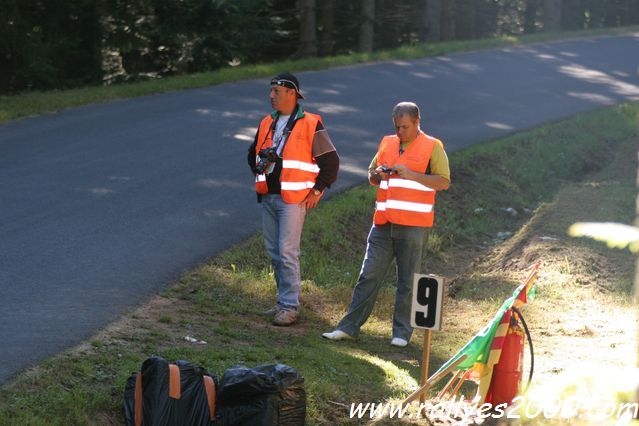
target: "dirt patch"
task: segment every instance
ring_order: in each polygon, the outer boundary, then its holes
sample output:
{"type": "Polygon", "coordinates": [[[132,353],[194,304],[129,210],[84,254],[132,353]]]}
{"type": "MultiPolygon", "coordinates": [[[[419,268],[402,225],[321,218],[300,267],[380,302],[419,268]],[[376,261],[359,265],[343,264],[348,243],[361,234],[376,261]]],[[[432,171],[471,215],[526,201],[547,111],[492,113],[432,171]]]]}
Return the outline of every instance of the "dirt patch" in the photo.
{"type": "MultiPolygon", "coordinates": [[[[636,153],[637,141],[630,141],[609,164],[581,182],[568,184],[558,192],[554,199],[540,206],[505,239],[487,248],[483,244],[467,247],[453,247],[446,252],[444,261],[436,266],[451,279],[444,318],[447,327],[471,337],[492,317],[493,312],[485,312],[483,303],[488,299],[505,300],[528,274],[532,265],[541,260],[536,299],[524,307],[523,313],[533,336],[535,365],[531,392],[544,393],[549,383],[564,382],[567,387],[575,377],[583,377],[603,370],[628,371],[635,366],[637,345],[637,311],[632,299],[633,279],[636,257],[626,250],[608,249],[604,244],[568,237],[565,230],[576,221],[613,221],[632,223],[634,216],[636,153]]],[[[526,378],[530,367],[530,357],[526,347],[524,371],[526,378]]],[[[452,419],[431,418],[433,424],[453,424],[452,419]]]]}
{"type": "MultiPolygon", "coordinates": [[[[583,368],[587,365],[632,366],[635,360],[636,340],[636,314],[630,291],[632,285],[633,256],[628,253],[606,253],[606,248],[601,249],[574,239],[551,237],[544,237],[541,228],[525,227],[511,239],[489,251],[473,262],[472,267],[456,279],[452,291],[453,297],[461,296],[457,303],[475,299],[468,287],[487,282],[492,289],[501,288],[504,300],[526,276],[532,264],[538,261],[542,262],[537,285],[537,298],[524,309],[533,336],[536,355],[536,381],[543,382],[545,374],[553,375],[572,368],[583,368]]],[[[485,297],[491,290],[480,291],[478,298],[485,297]]]]}

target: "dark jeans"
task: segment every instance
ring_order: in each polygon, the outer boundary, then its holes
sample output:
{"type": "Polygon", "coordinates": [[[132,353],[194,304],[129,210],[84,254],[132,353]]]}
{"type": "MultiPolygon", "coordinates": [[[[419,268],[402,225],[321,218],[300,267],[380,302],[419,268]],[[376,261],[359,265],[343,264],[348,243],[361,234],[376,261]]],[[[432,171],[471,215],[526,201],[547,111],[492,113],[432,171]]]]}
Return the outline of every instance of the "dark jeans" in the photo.
{"type": "Polygon", "coordinates": [[[410,323],[412,296],[413,275],[420,271],[423,242],[427,228],[398,225],[389,223],[379,226],[373,225],[368,236],[366,253],[356,285],[354,289],[350,306],[347,313],[336,328],[354,337],[358,335],[360,327],[366,322],[373,308],[384,277],[394,258],[397,266],[397,286],[393,319],[393,327],[392,336],[404,339],[409,341],[413,330],[410,323]]]}

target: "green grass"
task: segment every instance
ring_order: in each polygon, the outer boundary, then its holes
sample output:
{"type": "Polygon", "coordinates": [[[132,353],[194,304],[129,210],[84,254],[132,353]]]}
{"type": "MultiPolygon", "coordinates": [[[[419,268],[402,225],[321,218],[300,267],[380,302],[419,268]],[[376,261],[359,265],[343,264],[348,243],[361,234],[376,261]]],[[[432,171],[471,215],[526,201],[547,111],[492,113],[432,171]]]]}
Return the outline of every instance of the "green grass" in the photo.
{"type": "MultiPolygon", "coordinates": [[[[382,290],[376,307],[359,340],[335,344],[321,340],[320,333],[332,329],[347,307],[365,248],[365,237],[371,223],[374,189],[361,185],[324,202],[307,216],[302,245],[303,317],[298,325],[288,328],[273,327],[259,312],[272,306],[275,299],[273,277],[260,235],[254,236],[186,275],[145,308],[135,311],[82,346],[45,361],[0,389],[0,425],[69,425],[120,424],[122,420],[123,389],[127,378],[150,355],[161,355],[171,360],[188,359],[219,375],[235,364],[251,366],[266,363],[284,363],[297,369],[306,379],[309,424],[350,424],[344,406],[356,401],[377,401],[403,397],[418,382],[421,355],[420,332],[403,351],[389,347],[393,294],[391,279],[382,290]],[[184,341],[185,335],[209,342],[201,346],[184,341]]],[[[572,213],[562,216],[552,207],[561,202],[562,188],[588,190],[588,181],[618,180],[624,183],[599,192],[610,206],[592,219],[632,218],[632,181],[618,177],[604,166],[621,147],[635,149],[639,123],[639,103],[631,103],[590,113],[502,139],[474,146],[450,155],[453,183],[450,190],[439,195],[436,225],[427,242],[424,261],[426,271],[456,270],[471,261],[481,245],[496,246],[495,236],[498,231],[513,231],[513,244],[517,244],[519,234],[534,225],[535,218],[557,215],[557,233],[571,220],[572,213]],[[510,206],[520,212],[515,218],[501,210],[510,206]]],[[[489,318],[518,281],[479,272],[468,274],[455,298],[456,307],[474,320],[451,313],[444,332],[434,334],[430,363],[432,372],[455,352],[489,318]]],[[[547,297],[572,299],[575,288],[555,285],[541,291],[547,297]]],[[[571,244],[594,244],[574,239],[571,244]]],[[[540,322],[545,314],[537,313],[540,322]]]]}
{"type": "Polygon", "coordinates": [[[119,99],[131,98],[172,91],[210,86],[234,81],[272,76],[284,70],[295,72],[300,71],[327,69],[342,66],[398,59],[408,59],[449,54],[457,52],[500,47],[573,38],[621,34],[639,30],[639,26],[553,33],[545,33],[517,36],[507,36],[487,39],[467,40],[405,46],[396,49],[319,58],[283,61],[273,63],[246,65],[224,68],[215,71],[168,77],[141,82],[103,86],[93,86],[67,90],[37,91],[8,96],[0,96],[0,123],[22,117],[58,111],[66,108],[119,99]]]}

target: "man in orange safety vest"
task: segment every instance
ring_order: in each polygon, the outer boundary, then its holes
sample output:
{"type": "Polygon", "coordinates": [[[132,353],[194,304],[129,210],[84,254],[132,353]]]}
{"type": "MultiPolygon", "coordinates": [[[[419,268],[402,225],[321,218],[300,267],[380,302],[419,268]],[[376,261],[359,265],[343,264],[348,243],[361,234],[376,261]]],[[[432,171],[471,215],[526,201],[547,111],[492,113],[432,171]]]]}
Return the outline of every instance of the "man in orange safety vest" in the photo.
{"type": "Polygon", "coordinates": [[[299,316],[300,274],[300,242],[303,224],[307,210],[316,207],[328,187],[336,180],[339,167],[339,158],[319,115],[304,111],[297,101],[304,98],[300,91],[298,79],[290,73],[282,73],[271,79],[270,100],[274,111],[262,119],[253,143],[248,151],[248,163],[255,176],[255,189],[262,207],[262,227],[266,249],[272,260],[278,295],[277,304],[265,313],[273,316],[273,324],[286,327],[296,322],[299,316]]]}
{"type": "Polygon", "coordinates": [[[407,346],[413,330],[410,324],[413,275],[421,270],[422,249],[427,229],[433,226],[435,197],[437,191],[449,189],[450,174],[447,156],[441,141],[420,131],[420,114],[418,106],[411,102],[401,102],[395,106],[392,115],[396,134],[383,137],[378,150],[369,167],[369,180],[372,185],[378,186],[373,225],[368,236],[366,253],[348,311],[334,331],[321,335],[328,340],[341,340],[356,337],[371,313],[384,277],[394,259],[397,266],[397,284],[393,320],[391,345],[400,347],[407,346]]]}

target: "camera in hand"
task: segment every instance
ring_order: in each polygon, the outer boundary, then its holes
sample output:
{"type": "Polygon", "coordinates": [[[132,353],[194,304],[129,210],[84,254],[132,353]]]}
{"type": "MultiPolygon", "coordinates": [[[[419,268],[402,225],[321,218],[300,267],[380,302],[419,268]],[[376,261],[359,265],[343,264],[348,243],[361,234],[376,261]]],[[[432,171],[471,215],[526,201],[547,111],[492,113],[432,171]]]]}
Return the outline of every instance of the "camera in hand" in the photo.
{"type": "Polygon", "coordinates": [[[275,147],[271,147],[269,148],[265,148],[260,150],[258,155],[259,157],[259,161],[256,167],[257,174],[262,174],[269,166],[277,160],[278,156],[277,152],[275,147]]]}
{"type": "Polygon", "coordinates": [[[389,167],[382,165],[384,166],[380,166],[380,169],[382,172],[391,174],[393,173],[393,169],[389,167]]]}

